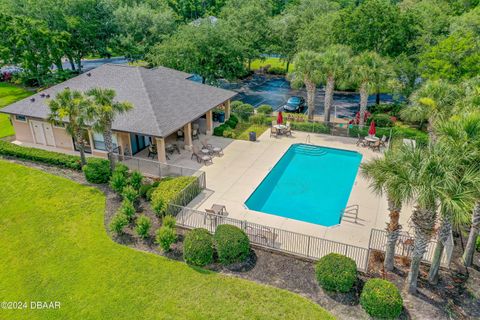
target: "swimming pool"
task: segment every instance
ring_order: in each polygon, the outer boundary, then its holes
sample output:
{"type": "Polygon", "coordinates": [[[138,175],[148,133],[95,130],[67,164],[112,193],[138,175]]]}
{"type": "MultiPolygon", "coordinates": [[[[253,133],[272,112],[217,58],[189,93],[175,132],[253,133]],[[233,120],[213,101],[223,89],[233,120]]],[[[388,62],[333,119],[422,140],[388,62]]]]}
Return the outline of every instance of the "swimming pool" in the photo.
{"type": "Polygon", "coordinates": [[[322,147],[304,144],[293,144],[276,164],[247,200],[245,204],[249,209],[292,219],[328,226],[339,224],[341,215],[347,204],[362,157],[358,152],[322,147]]]}

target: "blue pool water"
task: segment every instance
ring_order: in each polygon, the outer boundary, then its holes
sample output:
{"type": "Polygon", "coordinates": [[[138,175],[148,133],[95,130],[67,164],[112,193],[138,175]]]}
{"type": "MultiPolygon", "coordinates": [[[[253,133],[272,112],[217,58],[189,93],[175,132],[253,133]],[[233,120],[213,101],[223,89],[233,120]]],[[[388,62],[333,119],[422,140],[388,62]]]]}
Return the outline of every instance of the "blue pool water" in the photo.
{"type": "Polygon", "coordinates": [[[249,209],[284,217],[327,226],[335,225],[339,223],[341,215],[346,206],[361,161],[362,155],[356,152],[315,146],[303,144],[294,144],[286,152],[247,200],[245,204],[249,209]]]}

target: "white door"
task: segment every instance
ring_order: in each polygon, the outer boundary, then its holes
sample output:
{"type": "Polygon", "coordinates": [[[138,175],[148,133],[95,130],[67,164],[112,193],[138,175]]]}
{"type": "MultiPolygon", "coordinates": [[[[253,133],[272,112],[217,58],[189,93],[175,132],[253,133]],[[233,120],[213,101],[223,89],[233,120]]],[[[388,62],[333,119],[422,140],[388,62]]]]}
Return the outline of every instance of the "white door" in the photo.
{"type": "Polygon", "coordinates": [[[46,143],[46,141],[44,133],[43,126],[41,122],[33,121],[31,121],[34,135],[35,141],[37,144],[41,144],[45,145],[46,143]]]}
{"type": "Polygon", "coordinates": [[[50,146],[55,146],[55,141],[52,126],[50,123],[43,123],[44,131],[46,140],[46,144],[50,146]]]}

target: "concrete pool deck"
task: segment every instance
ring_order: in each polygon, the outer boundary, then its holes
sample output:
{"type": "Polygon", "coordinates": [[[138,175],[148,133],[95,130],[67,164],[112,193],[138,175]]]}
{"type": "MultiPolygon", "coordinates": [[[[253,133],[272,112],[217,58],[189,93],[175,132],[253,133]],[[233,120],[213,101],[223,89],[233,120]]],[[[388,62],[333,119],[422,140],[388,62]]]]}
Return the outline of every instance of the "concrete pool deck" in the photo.
{"type": "MultiPolygon", "coordinates": [[[[374,152],[369,149],[355,146],[356,139],[317,134],[311,134],[295,131],[293,137],[270,138],[269,129],[255,142],[236,140],[231,143],[225,148],[223,157],[214,157],[213,164],[200,168],[206,172],[207,189],[190,203],[190,207],[203,211],[214,203],[225,205],[227,209],[229,217],[305,234],[352,245],[367,248],[370,234],[372,228],[384,229],[388,218],[387,202],[385,198],[376,196],[368,187],[368,181],[358,171],[347,205],[359,205],[358,221],[344,219],[339,225],[328,227],[255,211],[247,209],[244,203],[289,147],[295,143],[305,143],[309,137],[310,143],[315,145],[357,151],[363,155],[362,163],[373,158],[382,156],[382,153],[374,152]]],[[[404,230],[408,229],[407,222],[412,211],[407,206],[402,211],[401,222],[404,226],[404,230]]]]}

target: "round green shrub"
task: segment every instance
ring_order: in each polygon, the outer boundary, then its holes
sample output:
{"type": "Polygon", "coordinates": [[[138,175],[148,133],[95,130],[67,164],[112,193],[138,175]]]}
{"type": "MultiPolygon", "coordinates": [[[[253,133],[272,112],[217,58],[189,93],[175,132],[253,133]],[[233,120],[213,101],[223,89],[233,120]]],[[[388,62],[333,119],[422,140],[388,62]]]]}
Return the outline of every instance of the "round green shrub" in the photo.
{"type": "Polygon", "coordinates": [[[219,225],[216,230],[214,236],[215,247],[218,255],[219,262],[225,265],[229,265],[233,263],[242,262],[249,256],[250,250],[250,243],[248,238],[244,231],[235,226],[226,224],[224,225],[219,225]]]}
{"type": "Polygon", "coordinates": [[[402,310],[403,300],[397,287],[392,283],[388,281],[380,279],[370,279],[365,284],[360,297],[360,303],[364,310],[371,316],[377,318],[382,318],[393,319],[398,317],[402,310]]]}
{"type": "Polygon", "coordinates": [[[258,114],[259,113],[266,115],[270,115],[273,111],[273,110],[272,106],[266,104],[262,104],[264,105],[261,105],[256,109],[258,114]]]}
{"type": "Polygon", "coordinates": [[[346,292],[350,291],[356,281],[357,273],[357,269],[355,261],[343,255],[332,253],[321,258],[316,265],[316,275],[319,283],[326,291],[346,292]]]}
{"type": "Polygon", "coordinates": [[[110,229],[111,231],[117,233],[115,234],[119,234],[123,233],[124,228],[128,225],[128,219],[125,215],[121,213],[117,213],[112,219],[110,223],[110,229]]]}
{"type": "Polygon", "coordinates": [[[136,231],[139,236],[144,239],[148,237],[150,228],[151,228],[151,219],[148,217],[144,215],[142,215],[137,219],[136,224],[136,231]]]}
{"type": "Polygon", "coordinates": [[[226,129],[231,128],[225,124],[222,124],[222,125],[215,127],[213,131],[213,135],[218,136],[223,136],[223,133],[226,129]]]}
{"type": "Polygon", "coordinates": [[[388,127],[392,127],[394,123],[393,122],[390,115],[383,113],[379,113],[377,114],[373,114],[371,118],[369,119],[367,123],[368,125],[374,120],[377,127],[383,128],[388,127]]]}
{"type": "Polygon", "coordinates": [[[157,231],[156,238],[156,243],[160,246],[162,250],[166,252],[170,251],[171,247],[172,244],[176,242],[177,238],[177,235],[175,229],[165,225],[164,225],[157,231]]]}
{"type": "Polygon", "coordinates": [[[204,266],[212,263],[214,250],[213,239],[212,235],[205,229],[201,228],[198,228],[191,231],[185,236],[184,243],[184,253],[183,251],[184,260],[189,264],[197,266],[204,266]]]}
{"type": "Polygon", "coordinates": [[[139,190],[139,196],[145,199],[147,199],[147,193],[153,188],[152,184],[146,183],[148,184],[142,184],[139,190]]]}
{"type": "Polygon", "coordinates": [[[143,175],[138,171],[133,171],[130,176],[128,183],[136,190],[139,191],[142,185],[143,177],[143,175]]]}
{"type": "Polygon", "coordinates": [[[238,124],[239,120],[234,114],[231,114],[229,119],[228,120],[232,121],[235,125],[236,126],[238,124]]]}
{"type": "Polygon", "coordinates": [[[173,229],[176,227],[176,218],[171,215],[167,215],[163,217],[162,221],[162,225],[165,226],[169,227],[173,229]]]}
{"type": "Polygon", "coordinates": [[[119,213],[123,214],[129,221],[131,221],[135,215],[136,211],[134,206],[132,202],[130,200],[126,199],[124,199],[119,210],[119,213]]]}
{"type": "Polygon", "coordinates": [[[137,190],[133,187],[129,185],[127,185],[127,186],[123,188],[122,195],[123,199],[129,200],[132,204],[135,204],[137,202],[139,194],[138,194],[137,190]]]}
{"type": "Polygon", "coordinates": [[[244,121],[248,121],[249,117],[254,113],[254,108],[252,105],[248,104],[243,104],[234,109],[232,107],[232,110],[240,119],[244,121]]]}
{"type": "Polygon", "coordinates": [[[236,135],[234,130],[233,130],[229,128],[223,131],[223,137],[228,138],[234,139],[236,135]]]}
{"type": "Polygon", "coordinates": [[[118,194],[122,194],[123,190],[127,184],[127,179],[122,172],[120,172],[114,171],[114,172],[111,177],[110,180],[109,184],[112,189],[113,190],[118,194]]]}
{"type": "Polygon", "coordinates": [[[93,158],[89,158],[86,165],[82,169],[88,182],[97,184],[106,183],[110,181],[111,171],[109,161],[103,159],[93,158]]]}
{"type": "Polygon", "coordinates": [[[121,163],[116,163],[115,168],[113,172],[114,173],[118,173],[122,174],[125,178],[128,178],[129,170],[129,168],[125,165],[121,163]]]}
{"type": "Polygon", "coordinates": [[[237,110],[238,107],[244,104],[243,102],[239,100],[235,100],[230,103],[231,110],[233,111],[237,110]]]}

